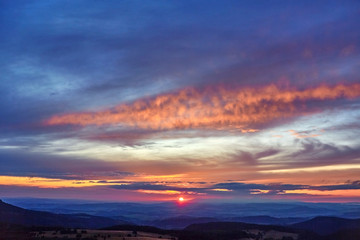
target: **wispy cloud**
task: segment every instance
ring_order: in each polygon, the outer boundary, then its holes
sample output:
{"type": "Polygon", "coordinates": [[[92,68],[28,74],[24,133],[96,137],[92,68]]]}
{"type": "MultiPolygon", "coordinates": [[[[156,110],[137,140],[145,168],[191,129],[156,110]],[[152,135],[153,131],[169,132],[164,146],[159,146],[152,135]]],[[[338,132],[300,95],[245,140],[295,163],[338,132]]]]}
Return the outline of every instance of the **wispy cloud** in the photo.
{"type": "Polygon", "coordinates": [[[231,128],[248,129],[280,119],[288,118],[321,110],[313,108],[310,103],[314,101],[328,101],[338,99],[348,99],[360,97],[360,83],[346,85],[340,84],[333,86],[322,85],[317,87],[301,90],[289,88],[283,89],[273,84],[259,88],[249,88],[231,89],[224,87],[208,87],[204,89],[188,88],[172,93],[162,94],[150,99],[140,99],[129,104],[122,104],[107,110],[95,112],[81,112],[54,116],[45,121],[45,125],[60,125],[65,124],[84,125],[105,125],[109,124],[122,125],[146,129],[177,129],[200,128],[231,128]]]}

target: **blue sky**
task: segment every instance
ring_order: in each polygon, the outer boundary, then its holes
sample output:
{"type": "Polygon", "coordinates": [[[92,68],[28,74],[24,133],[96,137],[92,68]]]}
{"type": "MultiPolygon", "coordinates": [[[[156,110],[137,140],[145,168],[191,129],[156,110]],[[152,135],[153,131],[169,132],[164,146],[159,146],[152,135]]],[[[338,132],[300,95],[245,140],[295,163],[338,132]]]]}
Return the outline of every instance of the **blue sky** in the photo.
{"type": "Polygon", "coordinates": [[[1,40],[0,121],[0,186],[4,196],[58,197],[60,193],[65,197],[97,199],[100,191],[109,199],[122,201],[143,200],[171,200],[182,194],[190,199],[216,198],[225,199],[294,199],[310,201],[354,201],[360,198],[358,187],[360,145],[358,141],[360,112],[359,107],[360,32],[358,28],[360,17],[360,5],[358,1],[246,1],[79,1],[3,1],[0,5],[1,40]],[[246,191],[233,190],[227,183],[246,184],[246,191]],[[289,184],[294,188],[284,190],[281,186],[289,184]],[[27,182],[27,177],[31,177],[32,183],[27,182]]]}

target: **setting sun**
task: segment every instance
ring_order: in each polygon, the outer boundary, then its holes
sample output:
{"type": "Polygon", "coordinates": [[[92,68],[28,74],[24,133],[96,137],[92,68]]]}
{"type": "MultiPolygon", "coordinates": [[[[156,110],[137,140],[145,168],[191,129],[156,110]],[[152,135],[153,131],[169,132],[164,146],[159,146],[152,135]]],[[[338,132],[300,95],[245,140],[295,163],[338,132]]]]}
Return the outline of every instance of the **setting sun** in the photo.
{"type": "Polygon", "coordinates": [[[179,197],[178,200],[179,202],[183,202],[184,200],[184,198],[183,197],[179,197]]]}

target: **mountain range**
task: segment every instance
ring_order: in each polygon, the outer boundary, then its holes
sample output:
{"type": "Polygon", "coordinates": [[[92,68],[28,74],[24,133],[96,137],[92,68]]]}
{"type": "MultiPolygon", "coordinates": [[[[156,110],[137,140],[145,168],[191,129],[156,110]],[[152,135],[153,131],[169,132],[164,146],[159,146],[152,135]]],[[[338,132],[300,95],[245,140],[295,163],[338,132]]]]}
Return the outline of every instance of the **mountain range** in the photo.
{"type": "Polygon", "coordinates": [[[81,213],[73,214],[60,214],[42,211],[30,210],[11,205],[0,200],[0,239],[29,239],[29,233],[36,227],[36,229],[45,229],[50,227],[61,228],[103,229],[112,230],[142,231],[175,236],[180,240],[205,239],[209,240],[216,239],[226,240],[243,238],[252,239],[286,239],[290,240],[294,239],[303,240],[358,240],[360,236],[360,219],[350,219],[335,217],[322,216],[305,220],[301,218],[279,218],[268,216],[252,216],[235,218],[230,221],[220,221],[216,218],[204,217],[180,216],[153,221],[151,226],[137,225],[127,221],[123,221],[109,217],[95,216],[81,213]]]}

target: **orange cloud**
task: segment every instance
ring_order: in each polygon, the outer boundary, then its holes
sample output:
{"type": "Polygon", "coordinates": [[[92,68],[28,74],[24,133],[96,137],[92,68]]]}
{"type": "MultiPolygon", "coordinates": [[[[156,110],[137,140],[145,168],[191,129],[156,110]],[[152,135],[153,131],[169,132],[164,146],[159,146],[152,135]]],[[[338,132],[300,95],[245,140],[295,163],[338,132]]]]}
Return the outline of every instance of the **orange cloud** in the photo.
{"type": "Polygon", "coordinates": [[[212,191],[223,192],[229,192],[233,191],[233,190],[218,188],[214,189],[208,189],[212,191]]]}
{"type": "Polygon", "coordinates": [[[11,176],[0,176],[0,185],[17,186],[35,187],[44,188],[62,188],[67,187],[78,188],[96,186],[104,185],[108,185],[108,183],[99,183],[98,181],[94,180],[73,180],[57,179],[37,177],[33,177],[11,176]]]}
{"type": "Polygon", "coordinates": [[[150,194],[158,194],[173,195],[178,195],[182,193],[183,192],[172,190],[145,190],[139,189],[141,190],[135,190],[138,192],[150,194]]]}
{"type": "Polygon", "coordinates": [[[243,88],[231,89],[223,87],[209,87],[204,89],[188,88],[176,92],[159,95],[153,98],[140,99],[131,103],[119,105],[111,109],[95,112],[84,112],[67,114],[54,116],[44,122],[47,125],[59,125],[63,124],[84,125],[99,125],[116,124],[148,129],[176,129],[199,128],[213,128],[217,129],[232,128],[237,128],[242,130],[251,129],[254,125],[267,123],[277,119],[287,118],[314,111],[309,109],[306,103],[309,101],[318,101],[331,100],[345,98],[356,98],[360,96],[360,84],[356,83],[347,85],[341,84],[333,86],[322,85],[317,87],[301,90],[289,88],[282,89],[274,84],[259,88],[243,88]]]}
{"type": "Polygon", "coordinates": [[[306,132],[298,132],[294,130],[290,130],[287,132],[290,132],[292,136],[296,137],[297,138],[312,138],[320,136],[320,134],[309,134],[311,133],[304,131],[306,132]]]}
{"type": "Polygon", "coordinates": [[[303,189],[299,189],[297,190],[285,190],[283,194],[304,194],[315,195],[324,196],[322,195],[328,196],[347,197],[360,197],[360,189],[356,189],[336,190],[329,190],[325,191],[319,190],[303,189]]]}

